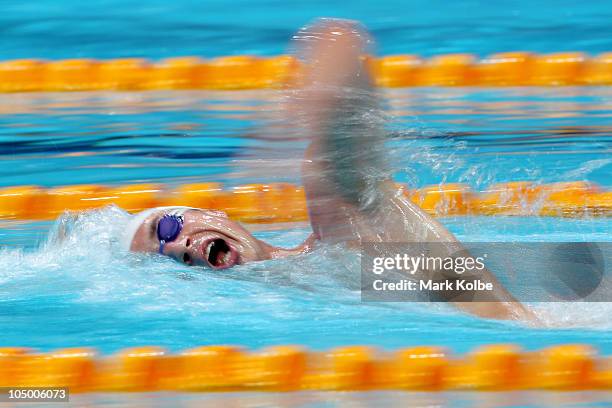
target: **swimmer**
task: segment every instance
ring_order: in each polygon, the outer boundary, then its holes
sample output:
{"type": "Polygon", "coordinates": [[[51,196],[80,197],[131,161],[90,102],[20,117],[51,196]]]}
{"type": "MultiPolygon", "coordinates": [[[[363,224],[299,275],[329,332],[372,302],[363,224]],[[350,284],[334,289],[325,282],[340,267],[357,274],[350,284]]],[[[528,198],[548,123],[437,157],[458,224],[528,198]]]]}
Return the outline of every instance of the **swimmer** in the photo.
{"type": "MultiPolygon", "coordinates": [[[[224,212],[184,207],[159,207],[135,215],[124,232],[123,247],[132,251],[164,254],[189,265],[201,265],[216,269],[223,269],[248,262],[272,259],[308,252],[317,241],[319,245],[344,243],[357,248],[362,242],[445,242],[460,245],[457,240],[447,229],[398,191],[387,168],[383,147],[385,135],[383,121],[377,118],[378,100],[363,58],[371,45],[371,39],[359,25],[352,21],[324,19],[298,33],[296,38],[300,53],[309,63],[299,90],[293,92],[285,108],[287,117],[304,130],[311,140],[303,161],[302,176],[313,233],[303,244],[291,250],[275,247],[256,238],[241,225],[232,221],[224,212]]],[[[454,303],[458,308],[481,317],[503,319],[525,319],[533,316],[503,288],[496,292],[496,302],[476,302],[454,303]]],[[[493,275],[487,272],[485,277],[488,281],[497,283],[493,275]]]]}

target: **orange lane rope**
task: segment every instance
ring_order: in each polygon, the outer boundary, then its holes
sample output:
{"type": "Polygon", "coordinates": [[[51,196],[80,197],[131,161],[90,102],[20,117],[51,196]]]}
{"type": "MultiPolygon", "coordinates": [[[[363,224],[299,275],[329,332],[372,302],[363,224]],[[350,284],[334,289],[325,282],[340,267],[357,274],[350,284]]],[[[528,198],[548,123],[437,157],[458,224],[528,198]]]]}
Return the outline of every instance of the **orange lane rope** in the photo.
{"type": "MultiPolygon", "coordinates": [[[[45,188],[34,186],[5,187],[0,189],[0,219],[22,220],[53,219],[65,211],[79,211],[97,208],[113,204],[132,212],[163,205],[181,205],[209,209],[224,210],[231,218],[248,223],[300,222],[308,219],[304,191],[302,187],[287,183],[251,184],[225,189],[218,183],[183,184],[172,189],[156,184],[137,184],[112,187],[92,184],[45,188]]],[[[596,185],[581,181],[537,185],[529,182],[515,182],[496,184],[481,192],[474,192],[464,184],[448,184],[431,186],[415,190],[398,183],[398,194],[403,194],[431,214],[437,216],[487,215],[548,216],[578,217],[587,216],[610,216],[612,212],[612,192],[603,190],[596,185]]]]}
{"type": "MultiPolygon", "coordinates": [[[[136,58],[130,58],[109,60],[73,59],[50,61],[27,59],[0,62],[0,92],[115,90],[210,89],[228,90],[233,89],[258,89],[291,86],[303,66],[292,56],[259,57],[243,55],[222,57],[206,60],[195,57],[180,57],[167,59],[157,62],[136,58]]],[[[376,58],[368,57],[368,61],[377,85],[383,87],[437,86],[549,86],[572,85],[612,85],[612,51],[593,56],[578,52],[567,52],[540,55],[528,52],[503,52],[479,59],[470,54],[447,54],[425,59],[415,55],[393,55],[376,58]]]]}
{"type": "Polygon", "coordinates": [[[0,348],[0,387],[68,387],[71,392],[142,392],[167,390],[176,391],[285,391],[308,390],[404,390],[427,391],[458,390],[481,391],[538,390],[612,390],[612,360],[608,357],[599,357],[589,345],[559,345],[536,351],[527,352],[512,344],[494,344],[483,346],[464,356],[454,356],[441,347],[424,346],[401,349],[390,352],[363,345],[342,347],[320,352],[309,351],[299,346],[286,345],[251,351],[233,346],[206,346],[171,354],[159,347],[143,347],[124,349],[111,356],[99,356],[91,348],[73,348],[41,353],[22,348],[0,348]]]}

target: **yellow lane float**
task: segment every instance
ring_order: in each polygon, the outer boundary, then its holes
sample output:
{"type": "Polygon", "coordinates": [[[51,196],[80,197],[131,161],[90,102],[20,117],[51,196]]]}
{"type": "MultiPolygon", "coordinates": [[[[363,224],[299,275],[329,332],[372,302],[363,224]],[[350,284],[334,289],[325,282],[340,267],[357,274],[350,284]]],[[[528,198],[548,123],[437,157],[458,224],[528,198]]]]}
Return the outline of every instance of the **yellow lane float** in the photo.
{"type": "MultiPolygon", "coordinates": [[[[34,186],[14,186],[0,189],[0,219],[14,220],[27,219],[53,219],[66,211],[80,211],[98,208],[114,204],[130,212],[136,212],[157,206],[180,205],[225,211],[231,218],[248,223],[300,222],[308,219],[305,194],[303,187],[287,183],[251,184],[224,189],[220,183],[197,183],[181,185],[173,188],[156,184],[136,184],[121,186],[107,186],[92,184],[64,186],[49,188],[34,186]]],[[[420,206],[427,212],[438,217],[477,215],[586,217],[590,216],[610,216],[612,212],[612,192],[604,191],[594,184],[580,181],[537,185],[530,182],[508,182],[494,185],[481,192],[475,192],[463,184],[445,184],[413,189],[398,183],[398,194],[402,194],[420,206]]]]}
{"type": "Polygon", "coordinates": [[[411,347],[389,352],[366,346],[347,346],[319,352],[310,351],[300,346],[284,345],[253,351],[227,345],[199,347],[176,354],[169,353],[163,348],[153,346],[129,348],[109,356],[100,356],[91,348],[74,348],[45,352],[39,352],[22,348],[0,348],[0,387],[68,387],[72,393],[87,392],[136,392],[169,391],[213,392],[224,391],[264,391],[268,392],[308,390],[334,391],[383,390],[437,391],[452,390],[481,391],[545,390],[564,391],[589,390],[612,390],[610,359],[598,357],[591,347],[579,344],[554,346],[540,351],[527,352],[512,344],[485,345],[464,356],[455,356],[442,348],[430,346],[411,347]]]}
{"type": "MultiPolygon", "coordinates": [[[[0,92],[123,90],[155,90],[190,89],[231,90],[277,88],[294,84],[297,75],[303,67],[294,57],[284,55],[269,57],[240,55],[220,57],[207,60],[190,56],[171,58],[155,62],[137,58],[126,58],[110,60],[72,59],[53,61],[26,59],[0,62],[0,92]]],[[[578,52],[567,52],[540,55],[521,51],[494,54],[480,59],[470,54],[444,54],[425,59],[415,55],[391,55],[377,58],[366,56],[376,84],[381,87],[443,86],[527,86],[612,85],[612,51],[593,56],[578,52]]]]}

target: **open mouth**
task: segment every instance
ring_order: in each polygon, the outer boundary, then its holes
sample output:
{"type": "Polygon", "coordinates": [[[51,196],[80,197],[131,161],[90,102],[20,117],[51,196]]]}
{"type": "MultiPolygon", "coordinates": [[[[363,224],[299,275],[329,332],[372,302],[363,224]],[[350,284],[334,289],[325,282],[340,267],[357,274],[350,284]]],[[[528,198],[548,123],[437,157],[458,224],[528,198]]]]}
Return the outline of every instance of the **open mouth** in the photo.
{"type": "Polygon", "coordinates": [[[230,245],[226,240],[219,238],[213,239],[206,242],[204,247],[205,249],[204,257],[210,266],[215,269],[224,269],[229,268],[237,264],[238,258],[238,254],[236,250],[230,246],[230,245]]]}

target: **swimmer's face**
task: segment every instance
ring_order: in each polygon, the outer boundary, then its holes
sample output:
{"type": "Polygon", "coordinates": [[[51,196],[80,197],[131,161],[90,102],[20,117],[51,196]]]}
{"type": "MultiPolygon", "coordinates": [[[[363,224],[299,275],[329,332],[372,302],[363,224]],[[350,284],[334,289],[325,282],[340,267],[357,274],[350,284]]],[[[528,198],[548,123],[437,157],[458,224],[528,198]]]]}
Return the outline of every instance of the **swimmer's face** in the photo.
{"type": "MultiPolygon", "coordinates": [[[[257,239],[239,224],[229,219],[225,213],[217,211],[190,209],[183,213],[183,228],[175,240],[165,243],[163,247],[163,254],[189,265],[198,265],[210,267],[216,269],[226,269],[238,264],[270,258],[269,248],[266,244],[257,239]]],[[[130,250],[137,252],[159,253],[160,243],[157,236],[157,226],[160,219],[168,213],[161,209],[147,217],[137,230],[131,244],[130,250]]]]}

